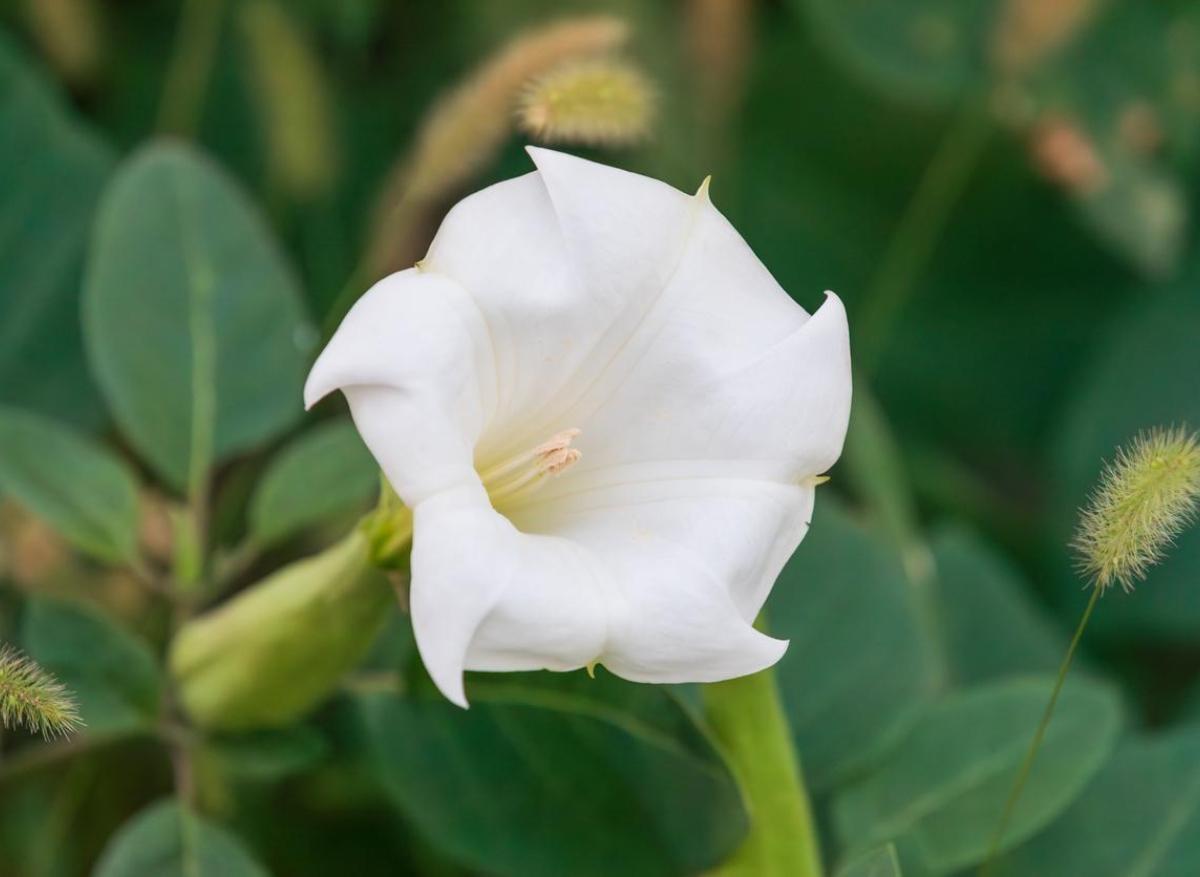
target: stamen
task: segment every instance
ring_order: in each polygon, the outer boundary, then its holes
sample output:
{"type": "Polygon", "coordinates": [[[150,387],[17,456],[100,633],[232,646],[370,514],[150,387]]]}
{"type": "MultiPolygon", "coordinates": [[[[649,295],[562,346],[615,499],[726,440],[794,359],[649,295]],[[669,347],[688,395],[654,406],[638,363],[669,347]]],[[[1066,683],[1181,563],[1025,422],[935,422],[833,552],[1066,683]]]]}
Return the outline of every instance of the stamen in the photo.
{"type": "Polygon", "coordinates": [[[547,478],[559,475],[583,457],[580,450],[570,447],[573,440],[582,432],[575,427],[558,432],[545,442],[483,471],[480,476],[494,506],[502,502],[510,504],[516,499],[527,495],[538,489],[547,478]]]}

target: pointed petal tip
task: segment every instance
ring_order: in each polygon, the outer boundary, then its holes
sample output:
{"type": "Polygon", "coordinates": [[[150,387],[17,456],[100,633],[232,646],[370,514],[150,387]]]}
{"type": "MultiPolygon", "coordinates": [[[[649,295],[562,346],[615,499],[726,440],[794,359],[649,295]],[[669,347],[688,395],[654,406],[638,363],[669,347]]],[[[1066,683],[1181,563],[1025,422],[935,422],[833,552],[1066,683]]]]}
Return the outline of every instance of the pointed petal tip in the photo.
{"type": "MultiPolygon", "coordinates": [[[[468,709],[464,677],[466,653],[471,633],[463,629],[429,628],[418,620],[424,615],[418,602],[410,606],[414,621],[414,634],[418,651],[427,673],[437,688],[448,701],[463,709],[468,709]]],[[[418,592],[412,591],[412,598],[419,599],[418,592]]]]}
{"type": "Polygon", "coordinates": [[[762,644],[762,653],[764,658],[769,658],[769,662],[764,664],[759,669],[753,672],[770,668],[780,661],[789,647],[790,643],[790,639],[779,639],[760,632],[763,640],[766,640],[762,644]]]}
{"type": "Polygon", "coordinates": [[[542,161],[551,161],[559,157],[575,158],[574,157],[560,151],[530,144],[525,146],[524,149],[536,166],[540,167],[542,161]]]}
{"type": "Polygon", "coordinates": [[[712,174],[705,176],[695,195],[695,198],[711,204],[710,189],[712,174]]]}
{"type": "Polygon", "coordinates": [[[310,410],[318,403],[336,389],[328,379],[322,366],[325,357],[323,352],[317,359],[309,373],[303,389],[303,403],[306,411],[310,410]]]}
{"type": "Polygon", "coordinates": [[[814,318],[820,316],[825,320],[848,325],[848,318],[844,303],[838,295],[831,290],[824,290],[825,299],[812,315],[814,318]]]}
{"type": "Polygon", "coordinates": [[[450,668],[436,668],[427,664],[426,668],[435,684],[444,697],[456,706],[466,710],[470,707],[465,693],[464,676],[463,671],[450,668]]]}

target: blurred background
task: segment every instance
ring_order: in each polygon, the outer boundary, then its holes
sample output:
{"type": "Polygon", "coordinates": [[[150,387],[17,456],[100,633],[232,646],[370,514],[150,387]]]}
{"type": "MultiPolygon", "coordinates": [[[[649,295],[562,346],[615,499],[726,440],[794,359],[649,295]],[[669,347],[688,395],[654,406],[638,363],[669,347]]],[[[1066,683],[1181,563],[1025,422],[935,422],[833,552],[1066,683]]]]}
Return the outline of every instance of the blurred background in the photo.
{"type": "MultiPolygon", "coordinates": [[[[533,169],[522,146],[543,142],[694,190],[711,173],[711,196],[793,298],[811,311],[832,288],[850,308],[857,402],[847,447],[812,533],[779,586],[828,580],[829,614],[804,645],[812,609],[776,595],[769,609],[794,646],[779,674],[831,850],[856,848],[855,832],[873,833],[833,804],[842,785],[863,776],[863,753],[901,738],[931,694],[1027,671],[1052,671],[1086,597],[1067,548],[1083,500],[1113,448],[1147,426],[1200,423],[1200,256],[1194,219],[1200,164],[1200,7],[1185,0],[666,0],[659,2],[296,0],[10,0],[0,13],[0,405],[44,416],[110,447],[138,472],[141,552],[169,564],[179,489],[115,427],[85,350],[79,303],[99,202],[118,166],[158,137],[190,142],[233,179],[265,221],[302,299],[304,342],[312,351],[368,283],[421,257],[446,208],[468,191],[533,169]],[[618,103],[578,120],[554,96],[599,69],[616,83],[618,103]],[[856,702],[809,706],[808,693],[845,667],[838,653],[878,652],[843,673],[856,702]],[[930,631],[939,628],[938,670],[903,651],[930,631]],[[916,626],[896,632],[897,612],[916,626]]],[[[169,613],[130,574],[79,555],[54,527],[8,491],[0,463],[0,638],[21,645],[98,711],[68,757],[7,733],[0,765],[0,875],[86,874],[126,818],[171,790],[171,765],[129,717],[154,710],[169,613]]],[[[506,848],[504,825],[431,824],[424,797],[388,798],[361,759],[349,707],[338,701],[301,726],[212,744],[204,809],[235,828],[273,874],[692,873],[715,862],[739,832],[689,828],[713,847],[691,859],[644,838],[631,859],[572,866],[568,838],[589,849],[585,816],[565,827],[537,808],[545,827],[506,848]]],[[[211,541],[237,588],[335,539],[373,500],[375,472],[331,405],[302,421],[299,394],[281,426],[216,460],[211,541]],[[318,514],[238,552],[265,506],[263,478],[278,469],[299,435],[345,451],[330,477],[342,488],[318,514]]],[[[1177,728],[1200,716],[1200,532],[1191,531],[1136,593],[1107,595],[1087,633],[1085,670],[1118,690],[1127,729],[1177,728]]],[[[412,659],[401,615],[368,660],[381,667],[412,659]]],[[[443,740],[404,762],[410,778],[455,749],[443,740]]],[[[594,796],[598,815],[626,809],[628,799],[615,790],[594,796]]],[[[911,873],[953,873],[965,859],[912,865],[911,873]]],[[[488,735],[480,729],[462,745],[488,752],[488,735]]],[[[415,787],[436,797],[438,780],[423,775],[415,787]]],[[[275,509],[312,500],[287,491],[275,509]]],[[[1018,873],[1086,873],[1044,866],[1018,873]]],[[[309,478],[302,455],[290,479],[309,478]]]]}

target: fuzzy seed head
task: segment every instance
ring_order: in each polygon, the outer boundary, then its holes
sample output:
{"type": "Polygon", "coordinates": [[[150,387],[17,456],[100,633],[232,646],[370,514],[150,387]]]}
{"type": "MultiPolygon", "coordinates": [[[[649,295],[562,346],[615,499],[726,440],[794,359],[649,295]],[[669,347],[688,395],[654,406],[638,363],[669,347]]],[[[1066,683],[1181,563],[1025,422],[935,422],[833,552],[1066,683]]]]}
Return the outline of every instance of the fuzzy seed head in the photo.
{"type": "Polygon", "coordinates": [[[514,104],[523,87],[532,79],[573,58],[591,57],[618,49],[629,38],[630,28],[623,20],[605,15],[586,15],[553,22],[517,36],[440,99],[422,123],[411,153],[400,158],[389,173],[376,206],[368,247],[367,261],[372,275],[381,277],[410,263],[429,241],[423,237],[430,206],[452,194],[495,155],[511,132],[514,104]]]}
{"type": "Polygon", "coordinates": [[[1118,449],[1115,459],[1105,467],[1101,479],[1080,519],[1073,546],[1078,553],[1081,568],[1102,591],[1117,581],[1128,592],[1137,581],[1144,579],[1150,567],[1159,562],[1176,537],[1195,516],[1200,495],[1200,444],[1196,435],[1183,428],[1155,429],[1140,433],[1130,445],[1118,449]]]}
{"type": "Polygon", "coordinates": [[[79,729],[82,724],[76,705],[64,686],[33,661],[8,646],[0,646],[0,725],[7,728],[20,727],[47,738],[64,737],[79,729]]]}
{"type": "Polygon", "coordinates": [[[646,78],[629,64],[610,58],[569,62],[531,81],[521,96],[517,112],[518,123],[521,129],[542,142],[594,145],[625,145],[644,139],[649,132],[654,113],[654,93],[646,78]]]}

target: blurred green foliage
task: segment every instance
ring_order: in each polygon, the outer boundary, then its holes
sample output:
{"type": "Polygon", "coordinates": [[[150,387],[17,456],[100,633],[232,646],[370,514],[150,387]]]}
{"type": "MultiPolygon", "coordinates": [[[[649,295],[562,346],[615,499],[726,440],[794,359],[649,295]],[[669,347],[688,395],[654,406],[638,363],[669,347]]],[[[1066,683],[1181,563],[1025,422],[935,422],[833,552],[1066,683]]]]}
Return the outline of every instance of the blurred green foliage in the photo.
{"type": "MultiPolygon", "coordinates": [[[[712,172],[712,196],[787,290],[809,309],[832,287],[849,305],[859,400],[845,457],[819,499],[812,532],[783,573],[766,611],[770,628],[792,644],[777,673],[785,708],[819,813],[828,870],[846,877],[963,874],[980,862],[1084,595],[1064,546],[1103,458],[1146,425],[1200,422],[1200,253],[1193,218],[1200,167],[1200,10],[1186,0],[813,0],[387,3],[382,1],[36,0],[0,10],[0,639],[16,643],[76,692],[87,729],[70,742],[47,745],[7,732],[0,744],[0,874],[25,877],[77,875],[694,874],[716,867],[754,822],[690,690],[541,674],[472,678],[469,713],[438,700],[420,669],[403,612],[353,626],[365,658],[332,699],[275,728],[209,733],[186,723],[164,662],[177,620],[336,542],[374,499],[375,467],[336,405],[303,415],[302,376],[340,297],[358,292],[384,186],[438,100],[522,30],[573,13],[611,12],[631,25],[630,55],[658,85],[661,114],[653,138],[633,150],[586,153],[691,190],[712,172]]],[[[1105,597],[1085,643],[1084,670],[1068,687],[997,866],[1004,875],[1184,877],[1200,869],[1200,531],[1190,532],[1136,594],[1105,597]]],[[[407,231],[426,242],[445,208],[467,190],[531,169],[515,134],[407,231]]],[[[292,668],[311,682],[342,671],[298,655],[292,668]]],[[[306,684],[278,697],[309,706],[306,684]]]]}

